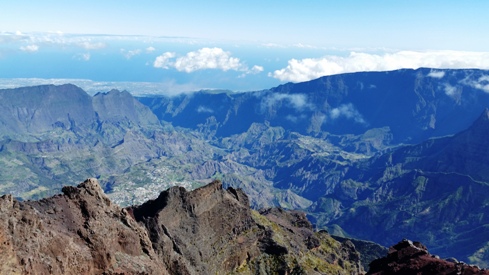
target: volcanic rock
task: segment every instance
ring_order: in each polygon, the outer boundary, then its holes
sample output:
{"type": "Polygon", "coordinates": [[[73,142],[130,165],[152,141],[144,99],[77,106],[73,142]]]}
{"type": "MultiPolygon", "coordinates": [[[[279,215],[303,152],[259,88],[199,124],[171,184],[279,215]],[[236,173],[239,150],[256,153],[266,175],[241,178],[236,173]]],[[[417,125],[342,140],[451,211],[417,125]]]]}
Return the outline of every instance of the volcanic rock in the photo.
{"type": "Polygon", "coordinates": [[[128,208],[136,220],[145,227],[161,260],[172,274],[216,274],[231,273],[236,271],[254,274],[267,274],[272,273],[287,274],[293,271],[313,274],[334,271],[339,274],[360,274],[363,270],[359,261],[359,255],[354,248],[345,246],[335,241],[328,234],[312,232],[312,226],[307,220],[304,213],[296,212],[289,212],[279,209],[267,209],[260,213],[250,210],[248,198],[242,191],[231,188],[224,190],[220,181],[215,181],[210,184],[190,192],[181,187],[174,187],[162,192],[158,198],[141,205],[128,208]]]}
{"type": "Polygon", "coordinates": [[[272,209],[265,210],[260,213],[250,210],[248,198],[242,191],[231,188],[223,189],[221,182],[217,181],[190,192],[181,187],[175,187],[162,192],[158,198],[140,205],[124,209],[111,202],[101,189],[96,179],[89,179],[75,187],[69,186],[62,189],[63,193],[40,201],[19,202],[10,195],[0,196],[0,274],[226,274],[238,272],[249,274],[291,274],[360,274],[364,271],[359,260],[359,255],[352,244],[341,244],[324,232],[315,232],[303,213],[272,209]]]}
{"type": "Polygon", "coordinates": [[[390,248],[387,256],[373,261],[370,265],[370,269],[367,275],[411,274],[481,274],[489,274],[489,270],[480,269],[479,267],[465,264],[461,262],[444,260],[440,259],[438,256],[430,254],[424,245],[418,242],[413,242],[409,240],[403,240],[390,248]]]}
{"type": "Polygon", "coordinates": [[[103,273],[114,274],[123,272],[127,274],[168,274],[165,267],[156,260],[156,256],[146,231],[142,228],[128,215],[127,211],[112,203],[105,195],[95,179],[90,179],[75,187],[63,187],[63,194],[38,201],[19,202],[7,195],[0,198],[0,232],[2,259],[0,265],[1,274],[99,274],[103,273]]]}

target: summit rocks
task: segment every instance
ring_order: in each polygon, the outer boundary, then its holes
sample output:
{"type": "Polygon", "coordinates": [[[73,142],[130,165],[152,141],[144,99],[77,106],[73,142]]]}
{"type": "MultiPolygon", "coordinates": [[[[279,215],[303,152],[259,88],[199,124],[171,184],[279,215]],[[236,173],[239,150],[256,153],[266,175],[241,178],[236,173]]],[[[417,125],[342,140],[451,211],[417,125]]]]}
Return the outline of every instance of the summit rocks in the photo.
{"type": "Polygon", "coordinates": [[[61,194],[38,201],[19,202],[10,195],[0,197],[0,274],[226,274],[236,272],[247,274],[288,273],[295,272],[311,274],[360,274],[364,271],[359,260],[359,254],[351,243],[335,241],[327,232],[315,232],[303,213],[271,209],[258,212],[250,210],[248,198],[242,191],[231,188],[224,190],[219,180],[190,192],[181,187],[174,187],[162,192],[158,198],[137,206],[122,208],[112,202],[103,192],[96,179],[89,179],[75,187],[64,187],[61,194]]]}
{"type": "Polygon", "coordinates": [[[466,275],[471,274],[489,274],[489,271],[480,268],[476,266],[466,264],[453,259],[447,260],[440,259],[438,256],[430,254],[425,246],[418,242],[413,242],[409,240],[403,240],[390,248],[388,254],[386,257],[373,261],[370,265],[370,269],[367,275],[407,274],[462,274],[466,275]]]}
{"type": "Polygon", "coordinates": [[[166,274],[164,266],[156,261],[156,254],[152,248],[147,232],[132,219],[125,210],[110,202],[103,192],[95,179],[90,179],[75,187],[63,187],[63,195],[59,195],[38,201],[18,202],[8,195],[0,198],[0,227],[2,264],[0,269],[2,274],[100,274],[104,272],[111,274],[123,272],[131,274],[145,273],[158,274],[166,274]]]}
{"type": "Polygon", "coordinates": [[[355,249],[334,240],[329,234],[312,232],[312,226],[302,214],[274,209],[265,210],[260,213],[250,210],[248,197],[241,190],[230,188],[224,190],[220,181],[216,181],[188,193],[183,187],[173,187],[161,193],[158,198],[138,206],[129,207],[128,212],[132,214],[137,221],[147,229],[154,249],[171,274],[222,274],[236,272],[247,274],[265,274],[276,273],[287,274],[294,270],[312,274],[330,271],[340,274],[359,274],[363,271],[355,249]]]}

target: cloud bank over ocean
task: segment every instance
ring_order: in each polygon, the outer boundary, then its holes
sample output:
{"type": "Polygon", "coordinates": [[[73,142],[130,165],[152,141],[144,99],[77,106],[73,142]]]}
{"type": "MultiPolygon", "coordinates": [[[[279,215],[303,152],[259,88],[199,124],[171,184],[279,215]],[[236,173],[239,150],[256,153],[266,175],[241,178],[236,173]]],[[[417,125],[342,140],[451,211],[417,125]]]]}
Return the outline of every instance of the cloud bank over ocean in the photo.
{"type": "Polygon", "coordinates": [[[421,67],[454,69],[471,68],[489,69],[489,52],[440,51],[428,51],[424,52],[406,51],[399,52],[380,54],[360,53],[354,52],[345,57],[332,55],[318,58],[290,59],[286,67],[269,73],[270,76],[283,81],[299,82],[306,81],[324,76],[345,73],[350,73],[366,71],[387,71],[399,69],[416,69],[421,67]]]}
{"type": "Polygon", "coordinates": [[[193,51],[189,52],[185,55],[180,57],[175,57],[178,55],[174,52],[166,52],[156,58],[153,64],[155,68],[169,69],[174,67],[177,71],[189,73],[199,70],[212,69],[216,69],[224,71],[233,70],[248,73],[258,73],[264,70],[262,66],[255,65],[250,69],[236,57],[232,57],[230,52],[229,52],[217,47],[211,48],[206,47],[193,51]]]}
{"type": "MultiPolygon", "coordinates": [[[[172,83],[166,86],[172,89],[176,87],[171,93],[181,92],[183,87],[191,87],[195,90],[204,89],[227,89],[237,91],[248,91],[266,89],[288,82],[302,82],[329,75],[367,71],[384,71],[408,68],[430,67],[436,69],[448,68],[452,69],[465,68],[489,69],[489,52],[459,51],[438,50],[434,51],[398,51],[389,49],[373,49],[341,50],[302,44],[234,43],[193,38],[140,36],[136,35],[106,35],[70,34],[59,32],[46,32],[26,33],[18,32],[0,32],[0,68],[4,78],[75,79],[87,79],[97,82],[128,82],[163,83],[172,83]]],[[[429,77],[442,78],[444,73],[434,70],[429,77]]],[[[481,89],[488,89],[486,84],[479,82],[481,89]]],[[[453,93],[453,89],[447,88],[447,93],[453,93]]]]}

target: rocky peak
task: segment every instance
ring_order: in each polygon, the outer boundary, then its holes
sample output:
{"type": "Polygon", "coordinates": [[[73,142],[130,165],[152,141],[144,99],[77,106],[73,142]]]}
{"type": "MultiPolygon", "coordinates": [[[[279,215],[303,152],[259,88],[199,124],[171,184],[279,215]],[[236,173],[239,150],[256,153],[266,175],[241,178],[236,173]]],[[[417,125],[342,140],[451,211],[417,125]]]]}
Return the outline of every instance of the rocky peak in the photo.
{"type": "Polygon", "coordinates": [[[194,190],[188,193],[184,187],[172,187],[160,193],[160,195],[155,200],[151,200],[139,206],[128,207],[128,209],[134,216],[136,220],[141,221],[150,218],[155,218],[157,214],[163,211],[168,211],[168,208],[181,207],[183,212],[184,211],[194,216],[197,216],[213,209],[221,204],[225,204],[228,206],[238,206],[244,208],[248,208],[249,201],[247,196],[242,191],[231,188],[224,190],[220,181],[216,180],[207,185],[194,190]]]}
{"type": "Polygon", "coordinates": [[[246,195],[239,190],[232,189],[224,190],[220,181],[214,181],[208,185],[189,192],[181,187],[174,187],[162,192],[158,198],[136,207],[127,208],[136,220],[145,226],[148,231],[154,247],[158,250],[162,259],[169,268],[170,272],[184,271],[190,274],[216,273],[220,270],[226,270],[230,271],[238,267],[249,255],[256,255],[260,253],[257,248],[252,245],[245,232],[256,225],[253,220],[246,195]]]}
{"type": "Polygon", "coordinates": [[[405,239],[390,248],[387,256],[373,261],[370,265],[370,269],[367,275],[407,274],[489,274],[488,270],[481,269],[476,266],[470,265],[454,260],[444,260],[435,255],[430,254],[425,246],[418,242],[414,242],[405,239]]]}
{"type": "Polygon", "coordinates": [[[61,194],[38,201],[18,202],[10,195],[0,196],[0,274],[226,274],[239,272],[249,274],[289,274],[294,272],[300,274],[360,274],[363,270],[358,260],[358,255],[352,243],[339,243],[325,232],[313,232],[310,224],[303,213],[272,209],[264,211],[262,215],[250,209],[248,197],[240,190],[229,188],[224,190],[220,181],[215,181],[205,186],[189,192],[181,187],[174,187],[162,192],[158,198],[140,205],[124,209],[111,202],[103,192],[96,179],[89,179],[75,187],[64,187],[61,194]]]}
{"type": "Polygon", "coordinates": [[[147,232],[132,219],[125,210],[114,204],[105,196],[96,179],[89,179],[75,187],[63,187],[63,194],[37,201],[18,202],[10,196],[0,197],[0,239],[4,240],[0,244],[1,255],[0,274],[78,274],[115,274],[119,273],[134,274],[144,273],[167,274],[164,265],[154,260],[156,254],[152,248],[147,232]]]}
{"type": "Polygon", "coordinates": [[[129,92],[125,91],[112,90],[106,93],[97,93],[92,99],[93,107],[100,121],[124,121],[140,125],[159,125],[159,119],[151,111],[151,110],[143,105],[132,96],[129,92]]]}
{"type": "Polygon", "coordinates": [[[110,199],[106,196],[96,178],[90,178],[85,181],[81,183],[76,187],[70,186],[66,186],[62,188],[63,194],[71,199],[89,196],[93,197],[95,200],[106,203],[106,205],[110,206],[110,199]]]}

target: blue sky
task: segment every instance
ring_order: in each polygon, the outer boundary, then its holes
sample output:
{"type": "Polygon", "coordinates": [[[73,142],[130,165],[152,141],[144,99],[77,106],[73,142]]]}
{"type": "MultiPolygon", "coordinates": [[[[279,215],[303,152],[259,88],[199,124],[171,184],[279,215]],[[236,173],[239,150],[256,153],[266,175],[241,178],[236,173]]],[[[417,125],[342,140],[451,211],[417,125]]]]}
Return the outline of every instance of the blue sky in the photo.
{"type": "Polygon", "coordinates": [[[478,68],[489,69],[489,38],[486,34],[489,27],[489,1],[316,1],[117,1],[20,1],[0,2],[0,77],[4,83],[13,78],[12,83],[20,79],[84,79],[99,83],[139,82],[158,92],[175,92],[205,88],[219,88],[243,91],[269,88],[285,82],[303,81],[330,74],[359,71],[388,70],[400,68],[432,67],[443,68],[478,68]]]}

